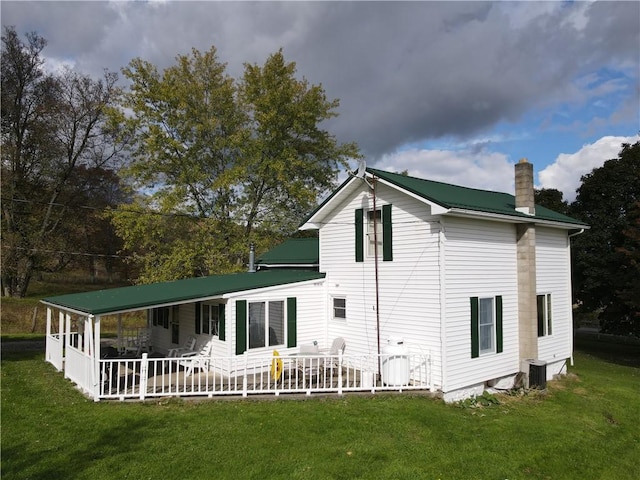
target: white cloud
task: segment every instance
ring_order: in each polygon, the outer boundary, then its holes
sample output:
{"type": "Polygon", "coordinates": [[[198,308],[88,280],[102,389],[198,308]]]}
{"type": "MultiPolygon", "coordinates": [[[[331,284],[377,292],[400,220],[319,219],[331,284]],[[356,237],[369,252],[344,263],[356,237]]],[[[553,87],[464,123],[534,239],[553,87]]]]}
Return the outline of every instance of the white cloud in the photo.
{"type": "Polygon", "coordinates": [[[507,156],[501,153],[443,150],[411,149],[383,156],[374,167],[388,171],[400,172],[407,170],[409,175],[421,178],[474,188],[513,193],[514,189],[514,171],[513,163],[509,162],[507,156]]]}
{"type": "Polygon", "coordinates": [[[580,185],[580,180],[583,175],[590,172],[595,168],[601,167],[607,159],[616,158],[623,143],[634,143],[640,140],[640,135],[627,137],[617,136],[605,136],[591,144],[587,144],[575,153],[569,154],[563,153],[559,155],[554,162],[538,173],[538,178],[540,183],[539,188],[553,188],[563,192],[564,199],[570,202],[574,201],[576,196],[576,190],[580,185]]]}

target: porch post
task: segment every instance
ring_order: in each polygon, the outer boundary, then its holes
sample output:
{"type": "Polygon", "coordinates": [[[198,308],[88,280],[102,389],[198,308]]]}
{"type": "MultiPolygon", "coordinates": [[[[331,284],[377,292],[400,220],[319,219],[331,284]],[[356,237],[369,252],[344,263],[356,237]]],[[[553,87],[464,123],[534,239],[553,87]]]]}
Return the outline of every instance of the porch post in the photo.
{"type": "Polygon", "coordinates": [[[89,315],[89,317],[92,321],[94,325],[94,330],[92,364],[92,375],[93,397],[95,402],[100,401],[100,356],[101,358],[100,347],[101,344],[100,339],[100,316],[93,317],[93,315],[89,315]]]}
{"type": "Polygon", "coordinates": [[[65,362],[64,354],[65,340],[63,324],[64,315],[61,309],[58,313],[58,332],[59,338],[58,336],[59,342],[59,356],[61,360],[61,368],[64,368],[64,360],[65,362]]]}
{"type": "Polygon", "coordinates": [[[124,350],[124,346],[122,336],[122,317],[120,313],[118,313],[117,316],[117,349],[119,353],[123,351],[124,350]]]}
{"type": "MultiPolygon", "coordinates": [[[[68,312],[64,314],[65,322],[65,327],[64,332],[65,332],[63,336],[65,347],[68,350],[71,344],[71,316],[68,312]]],[[[65,364],[65,378],[69,378],[66,372],[66,361],[65,364]]]]}
{"type": "Polygon", "coordinates": [[[46,335],[47,337],[51,335],[51,324],[52,316],[51,307],[47,306],[46,321],[46,335]]]}

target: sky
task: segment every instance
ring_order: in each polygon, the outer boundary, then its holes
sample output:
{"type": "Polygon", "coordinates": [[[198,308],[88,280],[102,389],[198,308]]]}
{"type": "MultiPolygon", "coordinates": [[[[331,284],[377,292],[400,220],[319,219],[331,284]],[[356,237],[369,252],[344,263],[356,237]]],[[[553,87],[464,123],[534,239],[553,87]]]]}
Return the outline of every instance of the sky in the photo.
{"type": "Polygon", "coordinates": [[[368,166],[470,187],[514,193],[513,165],[524,156],[534,165],[536,187],[561,189],[566,200],[573,201],[582,176],[618,154],[622,144],[640,140],[640,1],[486,2],[189,2],[167,1],[131,2],[1,1],[2,26],[14,26],[19,34],[35,31],[49,42],[43,53],[47,68],[53,71],[65,65],[98,79],[105,69],[118,72],[136,56],[154,64],[161,70],[174,64],[177,55],[189,54],[193,47],[203,52],[215,45],[220,61],[227,64],[227,74],[240,79],[245,63],[263,65],[269,55],[282,48],[285,60],[296,62],[298,76],[323,87],[329,99],[339,99],[338,116],[323,126],[341,142],[357,142],[368,166]]]}

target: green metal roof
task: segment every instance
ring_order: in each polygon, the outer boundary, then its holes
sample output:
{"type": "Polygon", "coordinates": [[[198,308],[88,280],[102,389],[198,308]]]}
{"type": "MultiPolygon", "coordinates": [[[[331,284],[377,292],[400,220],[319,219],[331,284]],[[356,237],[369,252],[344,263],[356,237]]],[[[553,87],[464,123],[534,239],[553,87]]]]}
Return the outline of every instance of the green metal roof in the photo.
{"type": "Polygon", "coordinates": [[[518,217],[529,220],[533,219],[571,224],[582,227],[586,226],[580,221],[538,205],[535,208],[535,215],[531,216],[515,210],[515,197],[511,194],[476,189],[417,178],[370,168],[366,168],[368,172],[399,187],[434,203],[450,209],[459,209],[518,217]]]}
{"type": "Polygon", "coordinates": [[[292,238],[275,247],[258,258],[255,264],[280,265],[315,265],[319,264],[319,238],[292,238]]]}
{"type": "Polygon", "coordinates": [[[312,271],[289,270],[269,270],[252,273],[245,272],[241,273],[192,278],[167,282],[109,289],[83,293],[70,294],[45,298],[43,302],[49,304],[89,314],[96,315],[141,309],[158,305],[185,302],[202,298],[221,296],[225,294],[306,281],[323,279],[325,274],[312,271]]]}

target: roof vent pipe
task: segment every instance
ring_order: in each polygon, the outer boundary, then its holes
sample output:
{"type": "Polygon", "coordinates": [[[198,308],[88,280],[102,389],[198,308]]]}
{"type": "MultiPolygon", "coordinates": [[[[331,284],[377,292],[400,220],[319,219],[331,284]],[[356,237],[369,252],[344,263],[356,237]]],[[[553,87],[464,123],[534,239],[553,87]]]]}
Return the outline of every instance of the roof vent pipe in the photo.
{"type": "Polygon", "coordinates": [[[250,273],[254,273],[256,272],[255,265],[255,248],[254,243],[250,243],[249,262],[249,268],[248,272],[250,273]]]}
{"type": "Polygon", "coordinates": [[[526,158],[522,158],[515,166],[515,195],[516,211],[530,215],[535,215],[535,203],[533,177],[533,166],[526,158]]]}

